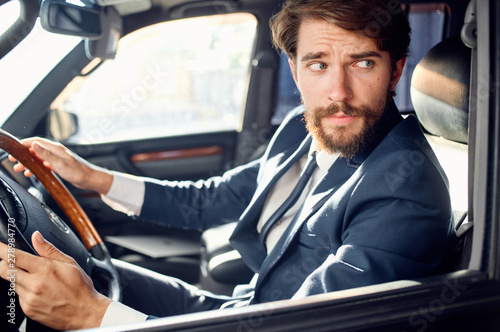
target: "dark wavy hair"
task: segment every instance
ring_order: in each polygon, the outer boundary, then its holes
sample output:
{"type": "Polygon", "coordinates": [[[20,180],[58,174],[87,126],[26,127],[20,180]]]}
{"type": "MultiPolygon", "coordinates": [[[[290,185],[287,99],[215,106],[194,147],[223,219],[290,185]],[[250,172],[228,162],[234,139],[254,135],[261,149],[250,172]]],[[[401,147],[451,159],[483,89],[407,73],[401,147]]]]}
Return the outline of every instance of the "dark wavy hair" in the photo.
{"type": "Polygon", "coordinates": [[[280,12],[272,17],[270,23],[274,45],[284,51],[292,61],[296,61],[299,27],[304,20],[315,19],[323,20],[334,24],[345,30],[353,31],[376,40],[380,49],[390,53],[393,69],[396,62],[408,54],[411,30],[406,16],[398,0],[289,0],[283,6],[280,12]]]}

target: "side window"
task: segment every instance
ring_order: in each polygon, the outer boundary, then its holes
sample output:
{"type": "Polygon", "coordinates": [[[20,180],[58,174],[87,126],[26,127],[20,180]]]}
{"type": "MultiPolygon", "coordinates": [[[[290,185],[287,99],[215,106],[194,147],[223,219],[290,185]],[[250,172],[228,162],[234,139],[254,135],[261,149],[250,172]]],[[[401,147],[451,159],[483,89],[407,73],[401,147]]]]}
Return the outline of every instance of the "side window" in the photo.
{"type": "Polygon", "coordinates": [[[105,62],[89,75],[75,79],[52,105],[51,130],[55,138],[78,144],[94,144],[114,141],[150,138],[239,129],[245,100],[257,22],[254,15],[239,13],[196,18],[161,23],[138,30],[121,39],[116,59],[105,62]],[[73,130],[60,124],[72,117],[73,130]]]}

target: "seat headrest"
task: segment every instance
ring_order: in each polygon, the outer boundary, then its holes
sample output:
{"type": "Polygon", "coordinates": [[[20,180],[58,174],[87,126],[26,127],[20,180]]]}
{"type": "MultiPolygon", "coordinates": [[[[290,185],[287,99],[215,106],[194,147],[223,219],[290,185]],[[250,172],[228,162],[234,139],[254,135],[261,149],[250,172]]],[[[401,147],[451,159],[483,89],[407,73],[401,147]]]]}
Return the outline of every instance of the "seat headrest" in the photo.
{"type": "Polygon", "coordinates": [[[469,94],[471,58],[471,50],[463,44],[459,35],[445,40],[433,47],[421,60],[414,70],[411,83],[411,97],[416,114],[424,128],[431,134],[462,143],[468,143],[469,94]]]}

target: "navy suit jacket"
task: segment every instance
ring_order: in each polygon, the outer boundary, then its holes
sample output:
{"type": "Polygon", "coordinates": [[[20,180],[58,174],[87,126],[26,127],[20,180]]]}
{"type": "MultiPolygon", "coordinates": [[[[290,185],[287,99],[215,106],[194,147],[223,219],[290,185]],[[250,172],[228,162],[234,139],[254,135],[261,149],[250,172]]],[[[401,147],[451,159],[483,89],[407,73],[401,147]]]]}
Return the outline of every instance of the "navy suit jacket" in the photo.
{"type": "Polygon", "coordinates": [[[351,159],[338,158],[321,181],[308,196],[301,209],[269,255],[259,240],[256,226],[268,193],[280,177],[310,148],[311,139],[304,126],[301,106],[291,113],[277,131],[263,156],[258,160],[227,172],[222,176],[196,182],[178,182],[147,180],[144,206],[140,217],[168,225],[201,230],[228,222],[239,221],[230,242],[240,253],[244,261],[256,274],[250,285],[238,287],[233,295],[246,297],[246,304],[293,298],[402,279],[425,277],[437,273],[447,255],[455,245],[456,239],[446,176],[425,138],[415,117],[410,116],[402,120],[394,104],[389,103],[383,135],[370,146],[351,159]]]}

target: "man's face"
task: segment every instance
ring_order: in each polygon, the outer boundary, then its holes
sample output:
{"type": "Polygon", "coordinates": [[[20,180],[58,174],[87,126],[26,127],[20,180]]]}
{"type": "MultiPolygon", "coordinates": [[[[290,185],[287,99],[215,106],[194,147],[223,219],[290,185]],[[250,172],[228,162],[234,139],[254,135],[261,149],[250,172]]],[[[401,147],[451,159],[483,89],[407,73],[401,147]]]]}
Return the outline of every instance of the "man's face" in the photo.
{"type": "Polygon", "coordinates": [[[377,129],[376,125],[382,115],[391,90],[393,91],[401,75],[405,59],[399,60],[393,72],[389,53],[380,50],[375,40],[340,28],[333,24],[319,20],[310,20],[302,23],[300,28],[295,62],[289,62],[306,110],[305,116],[308,129],[318,142],[320,148],[352,157],[377,129]]]}

